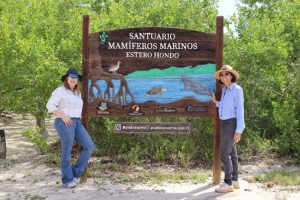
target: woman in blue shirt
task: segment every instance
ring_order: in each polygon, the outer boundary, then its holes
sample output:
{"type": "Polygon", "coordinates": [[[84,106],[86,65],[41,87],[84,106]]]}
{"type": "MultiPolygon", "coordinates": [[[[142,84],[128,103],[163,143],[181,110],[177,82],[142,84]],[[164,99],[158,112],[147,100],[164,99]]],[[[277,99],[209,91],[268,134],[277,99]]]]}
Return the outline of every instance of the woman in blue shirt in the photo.
{"type": "Polygon", "coordinates": [[[240,86],[235,83],[239,77],[239,73],[232,68],[232,67],[228,65],[224,65],[221,69],[214,74],[215,78],[218,79],[223,86],[222,91],[221,100],[217,102],[215,95],[212,93],[211,99],[216,105],[219,109],[219,117],[221,121],[221,128],[222,132],[220,152],[220,158],[223,164],[224,172],[225,174],[224,183],[218,188],[214,191],[221,193],[232,192],[236,189],[239,189],[240,187],[238,180],[238,160],[237,155],[236,144],[240,141],[242,133],[245,127],[244,116],[244,103],[243,90],[240,86]]]}

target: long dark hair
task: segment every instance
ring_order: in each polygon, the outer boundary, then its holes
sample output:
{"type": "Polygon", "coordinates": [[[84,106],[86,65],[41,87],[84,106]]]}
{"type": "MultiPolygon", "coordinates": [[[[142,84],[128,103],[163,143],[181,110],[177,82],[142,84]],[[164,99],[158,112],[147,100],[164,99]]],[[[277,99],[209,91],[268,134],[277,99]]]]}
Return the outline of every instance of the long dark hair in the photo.
{"type": "Polygon", "coordinates": [[[74,94],[79,95],[81,94],[80,89],[79,91],[78,87],[79,79],[78,82],[75,86],[74,89],[74,91],[71,89],[67,81],[68,77],[66,77],[63,83],[65,88],[66,88],[72,91],[74,94]]]}

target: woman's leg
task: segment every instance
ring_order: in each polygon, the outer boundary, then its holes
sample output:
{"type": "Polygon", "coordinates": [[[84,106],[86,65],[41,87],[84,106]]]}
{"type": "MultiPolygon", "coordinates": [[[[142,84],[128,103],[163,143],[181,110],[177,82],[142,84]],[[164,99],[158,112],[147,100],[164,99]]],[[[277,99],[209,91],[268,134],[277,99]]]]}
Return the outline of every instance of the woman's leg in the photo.
{"type": "Polygon", "coordinates": [[[222,127],[222,134],[221,143],[220,154],[220,158],[223,163],[224,173],[225,173],[224,182],[228,184],[228,185],[232,185],[232,177],[233,167],[231,157],[232,151],[234,147],[234,142],[233,137],[235,132],[236,124],[236,120],[234,119],[230,119],[222,121],[221,125],[222,127]]]}
{"type": "Polygon", "coordinates": [[[84,171],[87,165],[91,154],[94,147],[94,144],[91,138],[86,130],[79,119],[78,121],[77,119],[76,124],[77,124],[75,132],[75,139],[83,148],[83,149],[76,163],[73,167],[73,173],[74,177],[80,177],[84,171]]]}
{"type": "Polygon", "coordinates": [[[71,163],[71,152],[74,140],[75,133],[75,129],[72,124],[72,126],[66,126],[64,122],[59,118],[58,117],[55,121],[55,129],[60,137],[62,153],[61,151],[61,169],[62,181],[64,184],[69,183],[73,180],[73,175],[71,163]]]}
{"type": "Polygon", "coordinates": [[[236,145],[234,145],[232,151],[231,155],[232,167],[233,167],[232,178],[233,181],[238,181],[238,159],[236,145]]]}

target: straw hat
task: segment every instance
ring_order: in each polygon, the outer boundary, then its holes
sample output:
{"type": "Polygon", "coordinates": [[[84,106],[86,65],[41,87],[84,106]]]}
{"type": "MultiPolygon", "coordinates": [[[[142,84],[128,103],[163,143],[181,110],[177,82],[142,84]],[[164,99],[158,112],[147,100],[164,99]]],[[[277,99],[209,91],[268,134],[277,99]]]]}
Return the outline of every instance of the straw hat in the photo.
{"type": "Polygon", "coordinates": [[[220,73],[223,72],[229,72],[234,75],[237,80],[240,76],[238,72],[234,70],[233,69],[230,65],[224,65],[221,69],[215,72],[214,77],[219,80],[220,80],[220,73]]]}

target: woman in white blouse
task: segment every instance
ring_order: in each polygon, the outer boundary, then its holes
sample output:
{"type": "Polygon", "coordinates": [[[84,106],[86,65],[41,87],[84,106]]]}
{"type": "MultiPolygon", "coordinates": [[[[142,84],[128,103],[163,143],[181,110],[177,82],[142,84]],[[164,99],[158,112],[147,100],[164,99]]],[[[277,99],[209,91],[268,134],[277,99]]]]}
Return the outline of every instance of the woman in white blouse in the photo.
{"type": "Polygon", "coordinates": [[[62,185],[65,187],[72,188],[76,186],[80,181],[80,177],[84,171],[88,163],[91,154],[94,147],[94,143],[86,130],[82,124],[80,119],[81,117],[83,102],[81,98],[81,94],[78,88],[78,83],[82,80],[82,76],[78,74],[78,70],[71,68],[62,76],[61,80],[63,83],[63,85],[54,90],[46,106],[49,112],[53,114],[57,117],[55,120],[54,126],[60,138],[62,151],[61,152],[61,165],[62,185]],[[74,140],[78,142],[83,148],[83,149],[78,159],[74,165],[71,164],[71,152],[73,145],[74,140]]]}

